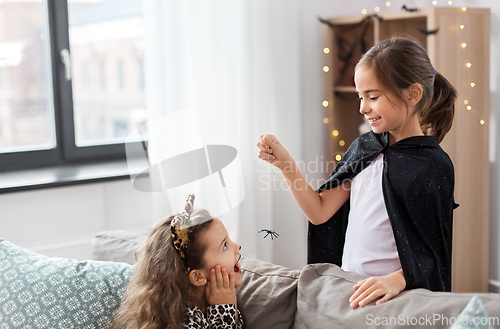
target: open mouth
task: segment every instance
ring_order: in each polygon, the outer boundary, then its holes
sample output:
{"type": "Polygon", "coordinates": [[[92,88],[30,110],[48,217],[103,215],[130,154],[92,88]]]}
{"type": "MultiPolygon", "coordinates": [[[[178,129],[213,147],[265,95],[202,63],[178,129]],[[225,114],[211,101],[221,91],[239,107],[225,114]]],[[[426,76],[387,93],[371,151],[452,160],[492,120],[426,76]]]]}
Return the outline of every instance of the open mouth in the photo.
{"type": "Polygon", "coordinates": [[[234,267],[234,272],[237,273],[241,273],[241,269],[239,263],[240,258],[241,260],[241,253],[240,255],[237,262],[234,267]]]}
{"type": "Polygon", "coordinates": [[[370,124],[374,124],[378,122],[381,118],[380,115],[379,117],[373,118],[367,118],[370,124]]]}

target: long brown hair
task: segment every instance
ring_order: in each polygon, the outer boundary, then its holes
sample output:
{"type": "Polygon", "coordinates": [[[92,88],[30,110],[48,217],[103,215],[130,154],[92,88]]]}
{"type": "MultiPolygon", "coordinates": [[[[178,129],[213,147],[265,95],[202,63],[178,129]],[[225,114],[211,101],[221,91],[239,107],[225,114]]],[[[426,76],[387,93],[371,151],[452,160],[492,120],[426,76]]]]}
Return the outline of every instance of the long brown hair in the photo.
{"type": "Polygon", "coordinates": [[[455,89],[445,77],[434,69],[425,51],[418,42],[406,37],[395,37],[380,42],[363,55],[356,68],[365,67],[372,69],[378,81],[383,89],[396,96],[406,103],[402,90],[418,82],[423,88],[422,98],[416,106],[414,115],[419,115],[421,127],[424,134],[438,137],[440,143],[451,128],[455,111],[455,101],[457,93],[455,89]]]}
{"type": "Polygon", "coordinates": [[[206,249],[204,239],[200,238],[201,234],[208,229],[214,219],[205,209],[194,209],[188,222],[190,227],[189,240],[186,255],[186,263],[181,259],[173,245],[170,224],[174,216],[170,217],[156,225],[147,239],[136,253],[137,263],[121,304],[113,318],[112,328],[119,329],[179,329],[186,316],[186,307],[190,304],[205,305],[207,300],[199,300],[199,295],[195,293],[193,286],[190,282],[186,271],[188,267],[192,269],[199,269],[204,267],[204,256],[206,249]]]}

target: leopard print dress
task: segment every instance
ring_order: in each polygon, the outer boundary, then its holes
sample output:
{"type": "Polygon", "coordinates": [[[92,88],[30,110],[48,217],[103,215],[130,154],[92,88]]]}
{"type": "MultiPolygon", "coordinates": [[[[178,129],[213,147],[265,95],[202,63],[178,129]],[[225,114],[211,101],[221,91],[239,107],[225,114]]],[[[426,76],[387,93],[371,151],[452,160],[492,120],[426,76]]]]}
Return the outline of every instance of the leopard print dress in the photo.
{"type": "Polygon", "coordinates": [[[183,328],[195,329],[241,329],[243,324],[243,320],[240,313],[233,304],[220,304],[216,305],[209,305],[205,316],[200,308],[193,306],[187,308],[186,320],[183,324],[183,328]],[[238,323],[236,323],[236,312],[238,312],[238,323]]]}

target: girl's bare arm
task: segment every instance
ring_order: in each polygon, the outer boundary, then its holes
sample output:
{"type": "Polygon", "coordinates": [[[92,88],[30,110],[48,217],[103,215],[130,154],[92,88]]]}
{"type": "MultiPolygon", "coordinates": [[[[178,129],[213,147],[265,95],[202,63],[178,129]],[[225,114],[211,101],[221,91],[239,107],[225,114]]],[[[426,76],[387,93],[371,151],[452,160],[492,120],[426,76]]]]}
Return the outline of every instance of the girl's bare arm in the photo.
{"type": "Polygon", "coordinates": [[[330,217],[334,215],[347,200],[350,194],[350,182],[345,183],[336,188],[324,191],[319,194],[312,188],[311,188],[298,168],[295,162],[286,150],[273,135],[261,135],[256,146],[259,148],[259,158],[270,163],[280,169],[289,188],[295,200],[310,222],[315,225],[321,224],[327,221],[330,217]]]}

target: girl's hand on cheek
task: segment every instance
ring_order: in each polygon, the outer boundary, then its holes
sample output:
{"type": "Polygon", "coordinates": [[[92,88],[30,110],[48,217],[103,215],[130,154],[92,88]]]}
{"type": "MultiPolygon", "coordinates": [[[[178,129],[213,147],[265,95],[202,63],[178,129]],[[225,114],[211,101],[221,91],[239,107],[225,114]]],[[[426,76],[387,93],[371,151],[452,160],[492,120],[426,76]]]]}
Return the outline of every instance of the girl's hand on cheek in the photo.
{"type": "Polygon", "coordinates": [[[228,273],[226,268],[221,269],[220,265],[216,265],[210,272],[210,279],[206,286],[206,294],[207,300],[209,305],[224,304],[236,304],[236,292],[234,278],[234,273],[228,273]]]}

